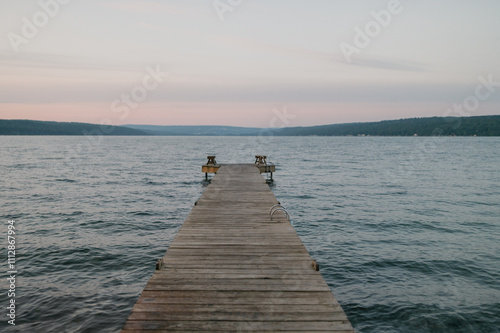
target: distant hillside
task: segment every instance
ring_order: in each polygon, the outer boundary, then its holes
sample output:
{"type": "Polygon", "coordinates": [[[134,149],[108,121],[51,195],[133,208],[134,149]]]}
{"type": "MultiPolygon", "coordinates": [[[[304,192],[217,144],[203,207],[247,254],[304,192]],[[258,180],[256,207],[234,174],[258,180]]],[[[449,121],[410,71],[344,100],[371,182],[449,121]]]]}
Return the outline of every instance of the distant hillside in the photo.
{"type": "Polygon", "coordinates": [[[35,121],[31,120],[0,120],[0,135],[98,135],[149,135],[148,133],[135,129],[117,126],[103,126],[94,124],[70,122],[35,121]]]}
{"type": "Polygon", "coordinates": [[[338,124],[307,127],[295,127],[266,129],[246,127],[218,126],[168,126],[146,125],[102,126],[94,124],[21,120],[0,120],[0,135],[84,135],[88,134],[117,135],[154,135],[177,136],[256,136],[264,132],[269,134],[270,129],[275,136],[357,136],[361,135],[380,136],[431,136],[435,135],[452,136],[500,136],[500,116],[476,116],[474,117],[446,117],[416,118],[375,122],[338,124]]]}
{"type": "Polygon", "coordinates": [[[313,135],[322,136],[356,136],[360,135],[381,136],[434,136],[438,135],[449,136],[453,135],[460,136],[500,136],[500,116],[477,116],[473,117],[446,117],[416,118],[375,122],[338,124],[307,127],[293,127],[278,129],[274,130],[274,134],[280,136],[309,136],[313,135]]]}
{"type": "Polygon", "coordinates": [[[136,129],[155,135],[168,135],[176,136],[174,135],[185,136],[248,136],[258,135],[260,128],[224,126],[169,126],[147,125],[123,125],[126,127],[136,129]]]}

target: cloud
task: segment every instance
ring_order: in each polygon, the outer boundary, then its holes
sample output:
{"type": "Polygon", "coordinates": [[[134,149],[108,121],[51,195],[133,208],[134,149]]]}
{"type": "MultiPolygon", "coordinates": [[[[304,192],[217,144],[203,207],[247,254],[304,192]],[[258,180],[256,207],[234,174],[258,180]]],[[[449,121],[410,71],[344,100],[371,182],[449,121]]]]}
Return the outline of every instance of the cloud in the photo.
{"type": "MultiPolygon", "coordinates": [[[[212,86],[208,84],[192,86],[189,82],[176,82],[175,77],[170,77],[168,84],[163,85],[149,95],[147,102],[164,103],[262,103],[403,103],[412,103],[416,104],[433,102],[442,103],[460,103],[472,88],[466,85],[391,84],[367,85],[341,85],[337,84],[325,85],[292,84],[276,86],[272,84],[268,85],[257,84],[237,86],[212,86]]],[[[134,82],[128,82],[124,84],[105,82],[73,82],[62,80],[54,79],[52,80],[40,80],[28,83],[22,86],[11,86],[6,83],[0,84],[0,101],[40,103],[52,102],[57,103],[110,102],[119,97],[123,92],[129,94],[134,82]]],[[[493,97],[487,102],[498,102],[498,97],[493,97]]]]}
{"type": "Polygon", "coordinates": [[[212,35],[206,39],[212,43],[225,47],[243,49],[251,51],[261,51],[278,55],[289,58],[292,56],[314,59],[315,62],[335,62],[343,65],[394,71],[421,72],[429,72],[428,65],[416,62],[406,60],[366,55],[357,55],[348,65],[343,55],[310,49],[283,45],[271,44],[248,38],[244,38],[227,35],[212,35]]]}
{"type": "Polygon", "coordinates": [[[311,57],[325,59],[331,59],[331,54],[325,52],[308,49],[275,44],[266,43],[255,39],[231,36],[231,35],[213,34],[206,38],[208,42],[225,47],[234,48],[245,49],[253,51],[257,50],[269,52],[287,56],[294,55],[306,56],[311,57]]]}
{"type": "Polygon", "coordinates": [[[121,59],[112,61],[103,59],[79,56],[55,54],[28,52],[17,54],[12,51],[0,51],[0,68],[6,69],[17,72],[20,75],[29,69],[55,69],[95,70],[112,71],[130,71],[137,70],[138,66],[134,65],[135,61],[121,59]]]}
{"type": "Polygon", "coordinates": [[[348,85],[334,84],[309,84],[293,83],[278,85],[272,84],[257,84],[236,86],[216,87],[207,85],[192,87],[186,83],[184,84],[172,84],[165,90],[165,94],[158,94],[157,98],[180,102],[194,101],[199,102],[265,102],[288,103],[407,103],[426,103],[430,102],[447,103],[460,102],[474,86],[455,84],[406,84],[398,83],[370,85],[366,84],[360,85],[352,84],[348,85]]]}
{"type": "Polygon", "coordinates": [[[332,57],[338,62],[354,66],[378,69],[381,69],[395,71],[422,72],[429,72],[428,67],[430,66],[424,64],[406,60],[383,57],[360,54],[352,58],[351,63],[347,63],[344,56],[340,54],[336,54],[332,57]]]}

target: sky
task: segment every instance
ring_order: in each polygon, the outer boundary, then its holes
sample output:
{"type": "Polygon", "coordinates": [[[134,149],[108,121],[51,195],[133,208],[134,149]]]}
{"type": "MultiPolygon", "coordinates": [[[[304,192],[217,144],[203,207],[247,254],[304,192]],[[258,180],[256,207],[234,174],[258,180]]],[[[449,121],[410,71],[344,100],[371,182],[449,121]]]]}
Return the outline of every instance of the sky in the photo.
{"type": "Polygon", "coordinates": [[[263,127],[301,126],[435,116],[500,115],[500,4],[499,0],[386,0],[382,1],[324,0],[41,0],[0,0],[0,119],[23,119],[88,122],[97,124],[220,125],[263,127]]]}

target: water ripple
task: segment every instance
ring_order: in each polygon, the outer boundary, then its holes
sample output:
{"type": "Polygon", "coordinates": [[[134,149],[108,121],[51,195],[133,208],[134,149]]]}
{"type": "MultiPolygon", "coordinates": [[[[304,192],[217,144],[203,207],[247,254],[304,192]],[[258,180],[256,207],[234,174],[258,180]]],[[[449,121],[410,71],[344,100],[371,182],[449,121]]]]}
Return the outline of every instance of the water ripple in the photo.
{"type": "MultiPolygon", "coordinates": [[[[16,220],[19,235],[19,323],[12,332],[116,332],[121,329],[132,307],[153,271],[156,260],[163,256],[175,234],[206,186],[199,166],[205,162],[203,151],[216,152],[218,162],[251,162],[256,150],[267,153],[278,166],[272,190],[291,215],[295,228],[311,255],[320,262],[321,272],[358,332],[498,332],[500,325],[500,226],[498,222],[500,197],[499,154],[494,154],[500,144],[499,138],[450,139],[439,143],[432,151],[423,152],[423,160],[413,164],[412,149],[419,151],[428,138],[274,138],[258,148],[254,139],[229,137],[211,137],[209,145],[204,137],[182,137],[106,138],[101,144],[67,160],[68,148],[80,144],[79,137],[1,137],[3,189],[1,217],[16,220]],[[169,168],[171,159],[179,163],[169,168]]],[[[2,320],[0,330],[4,330],[7,324],[2,320]]]]}

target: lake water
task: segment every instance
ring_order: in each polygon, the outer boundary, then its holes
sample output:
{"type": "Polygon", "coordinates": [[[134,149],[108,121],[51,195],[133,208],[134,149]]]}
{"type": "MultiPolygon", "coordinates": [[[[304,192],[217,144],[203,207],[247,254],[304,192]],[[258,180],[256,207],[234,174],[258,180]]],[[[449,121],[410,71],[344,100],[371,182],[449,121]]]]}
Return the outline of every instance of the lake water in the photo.
{"type": "Polygon", "coordinates": [[[1,208],[3,273],[0,306],[3,310],[0,330],[8,332],[116,332],[120,330],[137,298],[153,272],[156,260],[163,256],[175,234],[206,186],[201,169],[207,155],[215,154],[219,163],[253,163],[255,154],[267,154],[277,166],[273,192],[290,213],[296,230],[312,256],[320,263],[321,272],[358,332],[500,332],[500,138],[340,137],[36,137],[0,136],[1,208]],[[8,220],[16,220],[16,327],[7,324],[7,230],[8,220]]]}

